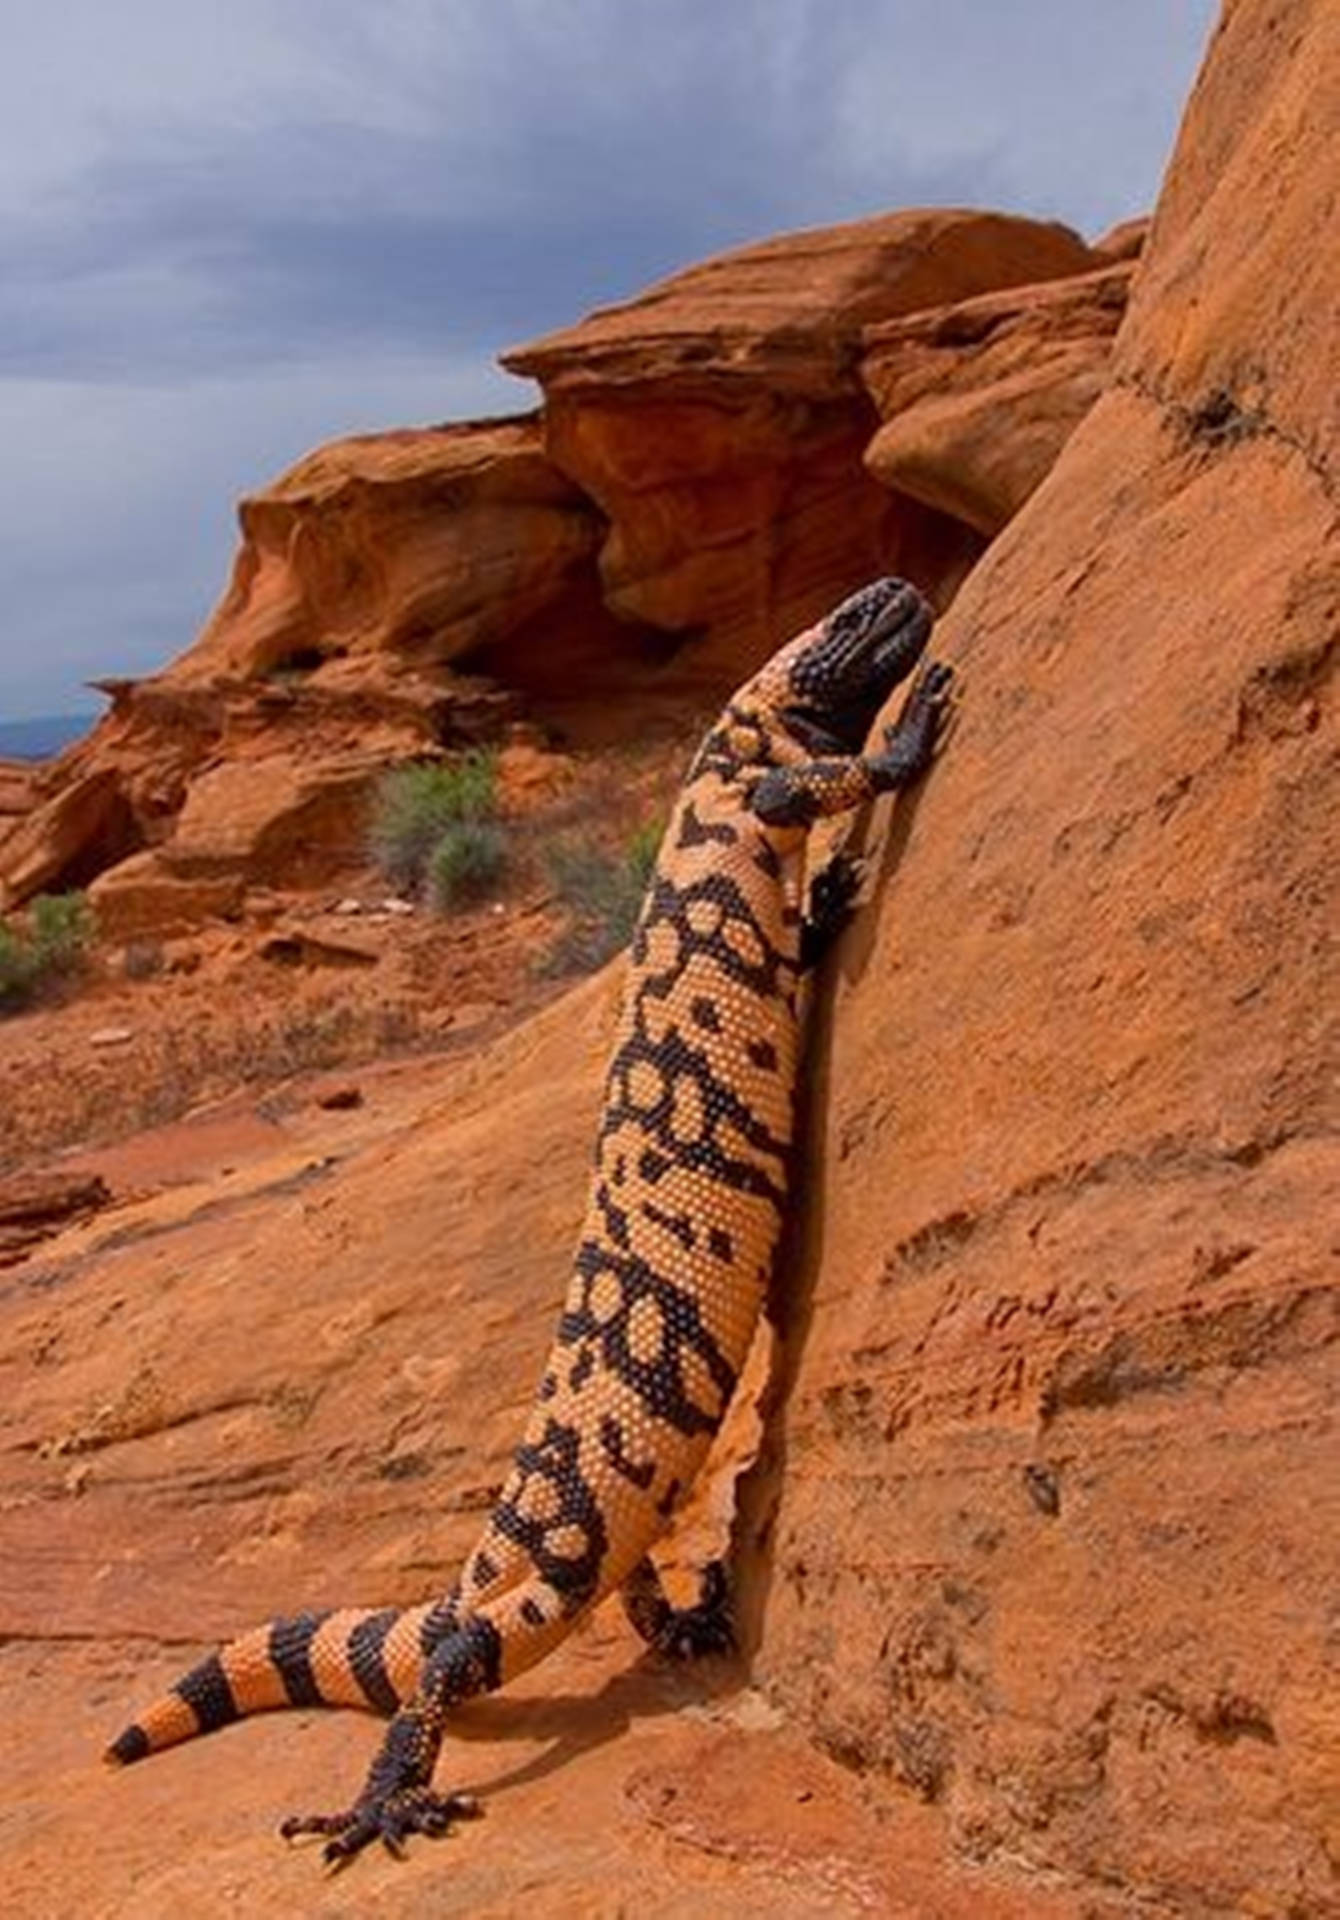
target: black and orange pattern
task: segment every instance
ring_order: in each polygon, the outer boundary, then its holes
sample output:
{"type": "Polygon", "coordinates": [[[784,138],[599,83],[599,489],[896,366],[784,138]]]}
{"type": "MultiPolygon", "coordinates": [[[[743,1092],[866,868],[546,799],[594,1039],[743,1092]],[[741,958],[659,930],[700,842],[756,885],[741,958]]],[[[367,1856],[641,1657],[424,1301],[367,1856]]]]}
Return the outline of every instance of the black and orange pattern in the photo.
{"type": "Polygon", "coordinates": [[[124,1763],[262,1708],[330,1703],[370,1707],[394,1718],[362,1792],[346,1813],[289,1820],[283,1831],[326,1833],[328,1860],[344,1860],[377,1836],[395,1849],[408,1832],[440,1832],[474,1806],[430,1787],[448,1713],[459,1701],[500,1686],[545,1656],[605,1594],[621,1589],[629,1619],[647,1641],[680,1654],[729,1643],[724,1570],[710,1567],[697,1608],[671,1608],[647,1554],[692,1483],[725,1412],[760,1311],[786,1207],[802,971],[847,907],[852,871],[838,862],[817,876],[802,912],[806,834],[812,822],[912,780],[930,760],[951,680],[943,665],[922,669],[901,719],[871,756],[861,750],[888,691],[912,670],[930,634],[930,610],[910,585],[881,579],[786,646],[735,696],[700,747],[666,832],[633,942],[624,1007],[608,1073],[588,1208],[553,1349],[508,1482],[451,1595],[419,1608],[295,1615],[237,1639],[195,1668],[114,1742],[108,1757],[124,1763]]]}

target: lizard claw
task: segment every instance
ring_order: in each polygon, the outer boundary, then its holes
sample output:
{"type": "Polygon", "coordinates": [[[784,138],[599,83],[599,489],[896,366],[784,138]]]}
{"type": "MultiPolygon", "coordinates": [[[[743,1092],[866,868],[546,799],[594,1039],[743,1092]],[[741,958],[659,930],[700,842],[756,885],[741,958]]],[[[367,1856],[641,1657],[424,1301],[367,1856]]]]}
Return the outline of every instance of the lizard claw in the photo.
{"type": "Polygon", "coordinates": [[[657,1651],[671,1659],[686,1661],[712,1654],[732,1652],[736,1644],[733,1612],[725,1564],[719,1559],[709,1563],[703,1570],[699,1599],[693,1606],[671,1610],[657,1638],[657,1651]]]}
{"type": "Polygon", "coordinates": [[[851,918],[864,873],[863,864],[843,849],[832,855],[826,865],[817,871],[811,880],[806,910],[801,929],[800,960],[802,968],[808,970],[816,965],[851,918]]]}
{"type": "Polygon", "coordinates": [[[303,1834],[328,1835],[322,1859],[335,1870],[345,1865],[373,1841],[379,1839],[394,1858],[404,1857],[404,1839],[413,1832],[436,1837],[446,1834],[456,1820],[480,1817],[484,1809],[474,1796],[461,1793],[439,1794],[426,1787],[407,1787],[378,1796],[360,1796],[353,1806],[340,1814],[290,1816],[281,1823],[280,1834],[287,1840],[303,1834]]]}
{"type": "Polygon", "coordinates": [[[933,712],[938,721],[951,695],[954,671],[951,665],[934,659],[924,664],[916,676],[899,720],[884,729],[886,749],[894,746],[909,723],[933,712]]]}

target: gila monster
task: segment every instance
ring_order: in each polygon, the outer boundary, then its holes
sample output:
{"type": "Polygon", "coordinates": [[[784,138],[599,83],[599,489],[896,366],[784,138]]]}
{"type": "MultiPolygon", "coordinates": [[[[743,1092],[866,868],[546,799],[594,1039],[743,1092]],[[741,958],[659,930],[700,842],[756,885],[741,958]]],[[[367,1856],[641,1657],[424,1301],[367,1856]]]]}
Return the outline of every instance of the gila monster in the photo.
{"type": "Polygon", "coordinates": [[[361,1793],[343,1813],[289,1818],[280,1831],[326,1835],[325,1859],[340,1864],[379,1836],[394,1853],[409,1832],[438,1833],[479,1808],[469,1796],[436,1791],[431,1783],[450,1708],[503,1685],[546,1655],[600,1599],[619,1588],[631,1623],[648,1643],[680,1655],[731,1644],[725,1569],[713,1562],[696,1606],[672,1608],[647,1555],[689,1487],[721,1422],[759,1316],[785,1208],[803,974],[849,911],[857,870],[839,854],[814,879],[802,912],[804,856],[809,825],[914,779],[929,762],[950,689],[948,666],[923,666],[899,720],[867,756],[865,738],[886,696],[922,656],[933,616],[909,584],[888,578],[869,584],[784,647],[735,694],[700,746],[667,827],[632,944],[624,1002],[608,1072],[587,1211],[555,1340],[511,1474],[453,1590],[420,1607],[299,1612],[242,1635],[196,1666],[114,1741],[106,1758],[123,1764],[261,1709],[348,1703],[392,1716],[361,1793]]]}

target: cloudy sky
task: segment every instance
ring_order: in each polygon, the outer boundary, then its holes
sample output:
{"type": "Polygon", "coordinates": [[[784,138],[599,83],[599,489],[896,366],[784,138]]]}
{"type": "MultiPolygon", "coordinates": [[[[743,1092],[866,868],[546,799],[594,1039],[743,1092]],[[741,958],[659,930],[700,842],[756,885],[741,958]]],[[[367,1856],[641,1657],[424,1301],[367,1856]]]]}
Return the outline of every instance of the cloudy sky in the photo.
{"type": "Polygon", "coordinates": [[[0,440],[5,508],[0,517],[0,719],[95,707],[79,683],[91,673],[146,672],[185,646],[223,586],[234,540],[233,502],[317,443],[345,432],[526,407],[533,389],[493,368],[493,354],[714,250],[776,231],[912,204],[971,204],[1063,218],[1090,236],[1150,205],[1217,9],[1216,0],[49,0],[0,0],[0,440]]]}

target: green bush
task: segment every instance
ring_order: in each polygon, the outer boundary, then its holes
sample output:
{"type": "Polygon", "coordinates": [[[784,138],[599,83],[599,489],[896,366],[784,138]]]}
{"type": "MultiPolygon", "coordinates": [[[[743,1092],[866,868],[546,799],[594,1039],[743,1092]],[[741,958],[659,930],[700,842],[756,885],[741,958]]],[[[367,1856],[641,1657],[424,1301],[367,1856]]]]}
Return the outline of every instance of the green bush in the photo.
{"type": "Polygon", "coordinates": [[[588,840],[562,841],[548,850],[546,860],[555,889],[571,918],[544,963],[543,971],[551,975],[594,970],[631,941],[663,832],[661,821],[649,821],[636,831],[621,854],[611,855],[588,840]]]}
{"type": "Polygon", "coordinates": [[[472,750],[454,761],[412,764],[390,770],[378,784],[368,839],[370,857],[387,880],[399,890],[411,890],[423,884],[432,852],[449,829],[465,823],[487,820],[495,810],[496,756],[491,750],[472,750]]]}
{"type": "Polygon", "coordinates": [[[464,820],[445,829],[428,856],[424,884],[429,902],[436,911],[444,913],[479,899],[495,885],[506,865],[507,841],[503,827],[486,820],[464,820]]]}
{"type": "Polygon", "coordinates": [[[67,971],[81,963],[93,936],[93,920],[86,896],[79,891],[58,895],[39,895],[30,906],[31,940],[45,970],[67,971]]]}
{"type": "Polygon", "coordinates": [[[35,957],[29,942],[8,925],[0,924],[0,1009],[6,1010],[19,1005],[28,997],[37,977],[35,957]]]}
{"type": "Polygon", "coordinates": [[[26,927],[0,923],[0,1010],[11,1011],[24,1005],[51,982],[74,973],[83,962],[93,933],[91,913],[82,893],[73,893],[36,897],[29,908],[26,927]]]}

